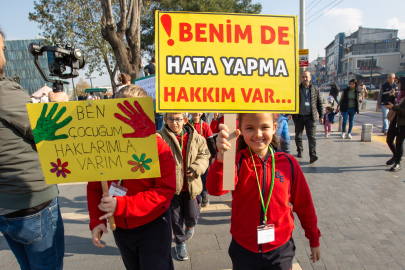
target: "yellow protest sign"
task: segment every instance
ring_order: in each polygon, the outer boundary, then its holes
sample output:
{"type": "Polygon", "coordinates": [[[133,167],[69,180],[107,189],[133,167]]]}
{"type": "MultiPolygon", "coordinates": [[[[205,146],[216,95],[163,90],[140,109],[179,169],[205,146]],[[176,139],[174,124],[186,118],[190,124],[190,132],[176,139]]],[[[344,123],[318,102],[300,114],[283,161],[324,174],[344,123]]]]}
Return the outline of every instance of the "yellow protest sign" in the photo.
{"type": "Polygon", "coordinates": [[[297,20],[296,16],[282,16],[247,14],[204,13],[188,12],[167,12],[157,11],[155,25],[156,32],[155,39],[157,67],[156,72],[156,80],[157,112],[222,112],[226,113],[245,112],[276,112],[293,113],[298,111],[298,71],[297,20]]]}
{"type": "Polygon", "coordinates": [[[135,179],[160,177],[160,171],[157,147],[152,97],[146,98],[137,98],[68,102],[32,104],[27,104],[27,109],[43,171],[47,184],[78,182],[103,181],[121,179],[135,179]]]}

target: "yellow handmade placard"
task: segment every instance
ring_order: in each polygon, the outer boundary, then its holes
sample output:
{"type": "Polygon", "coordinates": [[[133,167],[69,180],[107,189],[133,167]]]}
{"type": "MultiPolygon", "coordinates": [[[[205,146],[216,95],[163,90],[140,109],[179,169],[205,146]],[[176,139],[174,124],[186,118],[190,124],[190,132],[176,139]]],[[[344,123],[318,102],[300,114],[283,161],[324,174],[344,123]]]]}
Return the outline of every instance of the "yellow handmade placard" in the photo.
{"type": "Polygon", "coordinates": [[[225,113],[248,112],[269,112],[296,113],[298,109],[298,69],[297,20],[296,16],[261,15],[251,14],[202,13],[190,12],[169,12],[157,11],[155,25],[156,32],[155,39],[157,67],[156,72],[156,82],[157,112],[221,112],[225,113]]]}
{"type": "Polygon", "coordinates": [[[152,178],[160,176],[160,170],[157,147],[152,98],[136,98],[53,103],[27,104],[27,108],[42,168],[47,184],[78,182],[103,181],[121,179],[129,179],[152,178]]]}

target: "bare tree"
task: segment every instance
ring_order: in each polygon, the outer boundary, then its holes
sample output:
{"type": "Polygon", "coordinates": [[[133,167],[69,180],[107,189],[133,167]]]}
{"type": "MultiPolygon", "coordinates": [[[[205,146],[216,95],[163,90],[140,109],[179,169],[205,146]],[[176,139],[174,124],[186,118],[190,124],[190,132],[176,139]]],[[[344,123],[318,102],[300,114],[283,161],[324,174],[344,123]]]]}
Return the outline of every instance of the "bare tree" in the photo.
{"type": "Polygon", "coordinates": [[[141,68],[141,50],[140,46],[141,42],[140,37],[140,21],[143,4],[143,0],[119,0],[119,10],[114,13],[115,6],[111,0],[101,0],[101,5],[103,12],[101,23],[101,32],[104,39],[110,44],[120,71],[131,75],[132,80],[137,78],[141,68]],[[115,18],[117,18],[118,23],[115,23],[115,18]]]}

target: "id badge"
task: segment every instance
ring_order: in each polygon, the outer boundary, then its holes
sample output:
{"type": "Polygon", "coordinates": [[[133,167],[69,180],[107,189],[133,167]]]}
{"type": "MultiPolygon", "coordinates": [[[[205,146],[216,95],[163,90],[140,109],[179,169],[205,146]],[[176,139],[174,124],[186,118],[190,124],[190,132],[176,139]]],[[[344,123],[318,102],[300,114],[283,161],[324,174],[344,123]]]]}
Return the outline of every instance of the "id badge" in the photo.
{"type": "Polygon", "coordinates": [[[113,182],[110,187],[109,192],[109,194],[111,197],[116,196],[125,196],[128,190],[128,189],[122,186],[117,185],[117,183],[113,182]]]}
{"type": "Polygon", "coordinates": [[[305,102],[305,106],[310,106],[310,102],[305,102]]]}
{"type": "Polygon", "coordinates": [[[275,233],[274,224],[269,224],[271,225],[266,225],[258,226],[258,244],[264,244],[269,243],[275,241],[275,233]]]}

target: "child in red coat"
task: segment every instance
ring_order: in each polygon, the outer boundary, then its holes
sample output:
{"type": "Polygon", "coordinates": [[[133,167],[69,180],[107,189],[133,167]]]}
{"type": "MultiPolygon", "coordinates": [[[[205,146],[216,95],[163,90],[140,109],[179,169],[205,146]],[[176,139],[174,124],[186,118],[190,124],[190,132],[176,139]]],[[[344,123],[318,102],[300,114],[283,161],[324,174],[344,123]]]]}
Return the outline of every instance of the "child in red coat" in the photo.
{"type": "MultiPolygon", "coordinates": [[[[317,219],[309,188],[299,164],[293,156],[283,153],[273,153],[278,141],[274,135],[277,125],[273,114],[262,113],[260,114],[239,114],[239,122],[237,154],[235,164],[235,189],[232,193],[233,199],[232,204],[231,233],[233,238],[229,248],[229,254],[233,263],[233,270],[260,269],[275,269],[288,270],[292,269],[292,262],[295,252],[295,246],[292,237],[292,232],[294,228],[294,217],[292,211],[296,212],[311,246],[311,259],[315,262],[320,259],[319,239],[321,235],[317,225],[317,219]]],[[[230,148],[228,129],[225,125],[221,125],[216,144],[219,151],[215,161],[210,167],[207,180],[207,188],[210,195],[219,196],[230,191],[223,190],[223,167],[224,151],[230,148]]]]}

